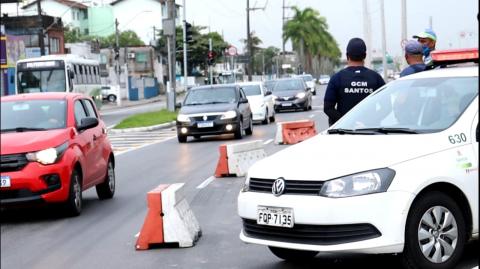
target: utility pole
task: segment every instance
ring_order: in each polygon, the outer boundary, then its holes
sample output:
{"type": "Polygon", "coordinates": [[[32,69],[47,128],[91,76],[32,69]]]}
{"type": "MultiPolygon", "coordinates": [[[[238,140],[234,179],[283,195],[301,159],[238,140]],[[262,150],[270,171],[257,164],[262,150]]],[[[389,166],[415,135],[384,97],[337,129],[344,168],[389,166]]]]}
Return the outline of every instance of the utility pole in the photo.
{"type": "MultiPolygon", "coordinates": [[[[213,65],[209,65],[209,77],[210,85],[214,84],[213,83],[213,65]]],[[[213,39],[209,38],[209,52],[213,51],[212,50],[212,40],[213,39]]]]}
{"type": "Polygon", "coordinates": [[[167,36],[167,41],[168,45],[167,47],[169,50],[168,54],[169,68],[169,74],[170,90],[173,91],[169,93],[167,97],[170,102],[167,102],[167,106],[168,106],[170,111],[174,111],[176,102],[176,69],[175,71],[176,63],[176,46],[175,35],[176,37],[175,30],[175,0],[167,0],[168,15],[168,19],[172,21],[171,25],[173,25],[173,29],[171,29],[174,34],[167,36]]]}
{"type": "Polygon", "coordinates": [[[402,26],[401,35],[401,40],[407,40],[407,22],[406,5],[406,0],[401,0],[401,28],[402,26]]]}
{"type": "Polygon", "coordinates": [[[363,24],[364,29],[365,41],[367,49],[365,62],[365,66],[371,68],[371,57],[372,59],[371,50],[371,44],[372,46],[371,39],[371,26],[370,15],[369,13],[367,0],[363,0],[363,20],[364,26],[363,24]]]}
{"type": "Polygon", "coordinates": [[[380,2],[381,6],[380,10],[381,12],[382,40],[382,58],[383,68],[384,80],[387,81],[387,71],[386,52],[386,36],[385,23],[384,4],[384,0],[381,0],[380,2]]]}
{"type": "Polygon", "coordinates": [[[254,61],[253,57],[252,48],[251,36],[250,29],[250,13],[249,0],[247,0],[247,6],[246,10],[247,14],[247,37],[248,57],[248,81],[252,81],[253,65],[253,61],[254,61]]]}
{"type": "Polygon", "coordinates": [[[186,31],[187,27],[186,12],[186,0],[183,0],[183,21],[184,25],[183,30],[183,54],[184,64],[183,62],[184,68],[184,90],[187,91],[187,85],[188,85],[187,81],[188,77],[187,60],[187,42],[186,31]]]}
{"type": "MultiPolygon", "coordinates": [[[[119,59],[120,55],[119,38],[119,31],[118,27],[119,23],[117,19],[115,19],[115,47],[114,51],[115,57],[115,72],[117,80],[117,84],[119,92],[117,100],[117,106],[121,106],[121,99],[120,80],[120,66],[119,59]]],[[[127,81],[128,79],[128,70],[127,72],[127,81]]],[[[128,88],[126,90],[128,93],[128,88]]]]}
{"type": "Polygon", "coordinates": [[[46,55],[45,51],[44,36],[44,32],[43,17],[41,13],[41,0],[37,0],[38,21],[38,22],[40,26],[39,33],[38,39],[39,38],[39,44],[41,56],[42,56],[46,55]]]}
{"type": "MultiPolygon", "coordinates": [[[[285,14],[285,10],[289,8],[293,8],[290,6],[286,6],[285,4],[285,0],[283,0],[282,5],[282,42],[282,64],[284,63],[286,58],[285,51],[285,46],[284,33],[285,23],[288,18],[287,18],[285,14]]],[[[276,72],[278,73],[278,71],[276,72]]],[[[277,75],[278,78],[278,74],[277,75]]]]}
{"type": "Polygon", "coordinates": [[[246,10],[247,14],[247,37],[248,57],[249,61],[248,62],[248,70],[249,68],[248,77],[248,81],[252,81],[252,77],[254,66],[254,54],[252,41],[250,29],[250,11],[253,11],[261,9],[263,10],[266,8],[266,4],[263,8],[250,8],[249,4],[249,0],[247,0],[247,6],[246,10]]]}

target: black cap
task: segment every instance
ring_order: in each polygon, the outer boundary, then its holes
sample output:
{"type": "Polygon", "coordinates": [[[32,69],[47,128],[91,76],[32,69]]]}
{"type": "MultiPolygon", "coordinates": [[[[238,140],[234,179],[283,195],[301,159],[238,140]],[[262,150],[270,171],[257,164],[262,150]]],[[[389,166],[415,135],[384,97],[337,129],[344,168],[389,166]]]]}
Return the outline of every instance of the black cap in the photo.
{"type": "Polygon", "coordinates": [[[365,58],[366,56],[366,46],[364,41],[360,38],[352,38],[349,42],[346,50],[347,56],[352,57],[352,56],[355,57],[365,58]]]}

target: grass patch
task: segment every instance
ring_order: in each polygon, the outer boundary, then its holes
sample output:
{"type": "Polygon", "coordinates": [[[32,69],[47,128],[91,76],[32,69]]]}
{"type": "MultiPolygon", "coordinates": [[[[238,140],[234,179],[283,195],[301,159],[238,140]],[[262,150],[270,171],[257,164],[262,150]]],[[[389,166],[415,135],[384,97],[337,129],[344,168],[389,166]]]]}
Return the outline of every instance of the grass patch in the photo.
{"type": "Polygon", "coordinates": [[[175,120],[177,116],[177,112],[171,112],[166,109],[162,109],[164,110],[157,111],[138,114],[129,117],[123,120],[113,128],[116,129],[122,129],[129,128],[144,127],[156,125],[170,122],[175,120]]]}

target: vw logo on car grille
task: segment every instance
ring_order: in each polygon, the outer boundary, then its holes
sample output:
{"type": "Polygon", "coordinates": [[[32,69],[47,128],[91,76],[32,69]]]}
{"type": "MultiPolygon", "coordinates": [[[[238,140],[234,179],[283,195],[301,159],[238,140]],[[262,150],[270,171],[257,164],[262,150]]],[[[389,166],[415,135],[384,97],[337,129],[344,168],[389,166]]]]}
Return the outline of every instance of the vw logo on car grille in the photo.
{"type": "Polygon", "coordinates": [[[204,122],[205,121],[208,119],[207,115],[204,115],[203,118],[204,122]]]}
{"type": "Polygon", "coordinates": [[[272,191],[273,195],[278,196],[282,195],[284,193],[285,187],[285,181],[284,179],[280,177],[281,178],[276,179],[273,184],[272,189],[272,191]]]}

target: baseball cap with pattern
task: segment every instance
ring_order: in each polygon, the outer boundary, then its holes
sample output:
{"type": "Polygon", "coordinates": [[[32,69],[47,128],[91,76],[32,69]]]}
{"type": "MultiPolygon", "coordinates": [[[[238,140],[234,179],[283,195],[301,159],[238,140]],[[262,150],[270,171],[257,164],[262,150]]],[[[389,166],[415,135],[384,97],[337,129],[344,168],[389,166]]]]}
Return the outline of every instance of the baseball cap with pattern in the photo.
{"type": "Polygon", "coordinates": [[[425,31],[421,32],[418,34],[413,36],[413,38],[428,38],[434,41],[438,40],[437,39],[436,33],[431,29],[426,29],[425,31]]]}

